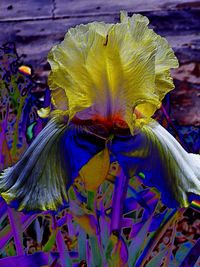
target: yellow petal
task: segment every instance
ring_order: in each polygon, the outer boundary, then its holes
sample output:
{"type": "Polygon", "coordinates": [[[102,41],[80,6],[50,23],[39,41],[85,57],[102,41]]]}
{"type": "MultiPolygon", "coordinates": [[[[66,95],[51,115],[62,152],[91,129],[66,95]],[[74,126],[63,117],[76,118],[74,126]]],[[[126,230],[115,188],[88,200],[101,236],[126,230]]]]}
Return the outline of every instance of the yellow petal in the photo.
{"type": "Polygon", "coordinates": [[[174,86],[169,70],[178,66],[178,62],[174,54],[167,41],[148,28],[149,19],[139,14],[128,17],[126,13],[122,11],[121,16],[121,22],[116,24],[108,24],[101,22],[95,22],[69,29],[63,42],[52,49],[48,58],[52,69],[49,78],[49,84],[51,89],[62,88],[65,92],[67,100],[67,107],[69,111],[69,120],[81,112],[85,119],[90,119],[94,116],[100,116],[113,121],[118,114],[122,119],[126,121],[132,133],[135,122],[133,119],[133,108],[137,108],[148,120],[160,106],[163,98],[168,91],[172,90],[174,86]]]}
{"type": "Polygon", "coordinates": [[[95,216],[91,214],[85,214],[81,216],[77,216],[75,215],[73,216],[75,221],[86,231],[86,233],[92,236],[96,236],[97,234],[97,222],[95,216]]]}
{"type": "Polygon", "coordinates": [[[30,67],[28,66],[23,65],[18,68],[20,72],[21,72],[27,75],[31,75],[32,72],[30,67]]]}
{"type": "Polygon", "coordinates": [[[105,148],[105,149],[101,151],[92,158],[87,164],[83,166],[79,172],[80,175],[83,180],[86,190],[92,191],[96,191],[102,182],[106,179],[109,169],[110,163],[109,156],[109,152],[107,148],[105,148]]]}
{"type": "Polygon", "coordinates": [[[42,118],[47,118],[49,116],[50,112],[50,106],[49,106],[45,108],[42,108],[38,110],[37,111],[38,116],[42,118]]]}

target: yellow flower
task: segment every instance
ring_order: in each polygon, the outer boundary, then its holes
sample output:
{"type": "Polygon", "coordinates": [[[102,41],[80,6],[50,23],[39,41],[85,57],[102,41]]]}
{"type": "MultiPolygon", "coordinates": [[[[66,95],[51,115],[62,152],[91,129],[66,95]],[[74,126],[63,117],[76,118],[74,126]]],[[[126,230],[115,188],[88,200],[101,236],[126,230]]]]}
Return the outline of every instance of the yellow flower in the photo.
{"type": "Polygon", "coordinates": [[[49,84],[52,91],[52,100],[57,110],[67,111],[70,120],[75,116],[84,119],[89,119],[99,117],[112,121],[119,117],[127,123],[132,133],[136,117],[132,114],[135,109],[144,115],[145,118],[139,120],[143,121],[148,120],[161,105],[161,101],[167,92],[174,88],[169,69],[178,67],[178,62],[166,39],[159,36],[153,30],[148,28],[148,19],[142,15],[136,14],[129,18],[125,12],[121,12],[121,22],[116,24],[106,24],[102,22],[95,22],[84,25],[79,25],[74,28],[69,29],[65,37],[64,41],[54,47],[49,54],[48,59],[52,69],[49,78],[49,84]]]}
{"type": "MultiPolygon", "coordinates": [[[[139,15],[128,17],[126,13],[121,12],[121,22],[116,24],[108,24],[95,22],[73,28],[68,31],[63,42],[52,49],[49,55],[49,60],[52,69],[49,78],[49,84],[52,91],[52,99],[55,109],[52,113],[52,118],[26,151],[20,161],[0,174],[0,193],[6,201],[19,210],[33,211],[48,210],[56,210],[69,204],[68,191],[75,179],[81,178],[85,187],[89,192],[87,205],[91,207],[90,202],[99,186],[108,176],[110,163],[117,162],[127,178],[143,173],[145,185],[154,186],[160,190],[163,202],[170,207],[187,207],[189,203],[188,194],[200,195],[200,156],[188,153],[183,149],[174,137],[155,121],[151,117],[160,106],[164,95],[174,87],[170,73],[170,69],[178,66],[177,60],[167,41],[148,28],[149,21],[146,17],[139,15]]],[[[43,117],[47,116],[51,109],[47,108],[39,111],[39,115],[43,117]]],[[[78,221],[88,226],[88,218],[79,217],[78,221]]]]}

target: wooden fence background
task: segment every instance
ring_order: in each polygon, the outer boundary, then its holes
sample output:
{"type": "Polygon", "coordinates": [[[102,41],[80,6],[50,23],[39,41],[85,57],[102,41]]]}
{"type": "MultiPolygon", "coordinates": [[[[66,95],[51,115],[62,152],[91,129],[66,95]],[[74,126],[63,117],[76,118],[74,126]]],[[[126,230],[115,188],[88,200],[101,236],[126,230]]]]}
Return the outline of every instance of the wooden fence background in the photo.
{"type": "MultiPolygon", "coordinates": [[[[177,124],[187,128],[192,126],[196,129],[199,129],[200,123],[200,25],[200,1],[184,0],[89,0],[0,0],[0,47],[7,42],[15,42],[18,54],[22,57],[24,64],[31,65],[35,73],[42,82],[46,83],[48,74],[50,68],[47,62],[47,55],[52,46],[63,40],[65,34],[69,28],[81,23],[86,23],[94,21],[102,21],[111,23],[115,23],[119,21],[119,10],[127,10],[130,16],[135,13],[140,13],[147,16],[150,21],[150,26],[158,33],[167,39],[172,46],[180,62],[180,67],[172,73],[177,87],[170,95],[170,101],[171,105],[170,114],[171,120],[177,124]]],[[[1,233],[1,247],[5,246],[3,237],[9,239],[10,231],[10,227],[8,224],[5,231],[1,233]]],[[[199,143],[196,152],[200,152],[200,137],[198,137],[199,143]]],[[[15,263],[12,257],[9,264],[17,264],[17,257],[15,263]]],[[[26,217],[21,217],[21,225],[25,228],[23,221],[26,217]]],[[[8,260],[6,259],[6,265],[3,265],[3,260],[0,266],[7,266],[8,260]]],[[[1,205],[0,209],[2,213],[4,211],[1,205]]],[[[13,227],[12,231],[17,230],[13,227]]],[[[34,219],[30,216],[30,220],[34,219]]]]}
{"type": "Polygon", "coordinates": [[[180,68],[172,73],[178,84],[172,95],[172,110],[171,114],[174,120],[183,125],[189,125],[200,126],[200,64],[200,1],[184,0],[128,0],[124,1],[118,0],[48,0],[0,0],[0,47],[4,42],[12,41],[16,43],[17,50],[19,55],[24,55],[23,61],[27,64],[31,64],[35,72],[41,80],[46,81],[49,69],[49,66],[46,59],[48,52],[52,46],[62,41],[68,28],[81,23],[87,23],[95,20],[113,23],[119,21],[119,10],[126,10],[130,15],[134,12],[144,14],[149,18],[151,27],[158,33],[167,38],[174,49],[181,64],[180,68]]]}

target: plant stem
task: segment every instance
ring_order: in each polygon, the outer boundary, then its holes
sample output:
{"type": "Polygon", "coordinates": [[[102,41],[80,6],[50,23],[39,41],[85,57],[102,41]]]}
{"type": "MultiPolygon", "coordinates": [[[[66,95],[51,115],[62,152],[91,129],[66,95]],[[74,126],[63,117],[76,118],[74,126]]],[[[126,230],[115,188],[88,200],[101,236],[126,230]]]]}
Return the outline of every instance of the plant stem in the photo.
{"type": "Polygon", "coordinates": [[[24,255],[23,245],[22,240],[22,234],[20,220],[20,213],[8,207],[8,214],[11,227],[13,234],[16,250],[17,256],[24,255]]]}
{"type": "Polygon", "coordinates": [[[114,192],[112,208],[111,228],[111,233],[114,231],[120,232],[121,228],[121,224],[123,212],[123,208],[124,200],[126,196],[128,185],[128,179],[125,175],[121,167],[119,167],[119,175],[116,176],[114,192]]]}
{"type": "Polygon", "coordinates": [[[60,256],[60,260],[62,265],[62,267],[72,267],[72,263],[68,252],[66,248],[66,246],[61,233],[60,230],[57,225],[57,221],[54,215],[53,218],[53,230],[57,231],[56,232],[56,243],[58,251],[60,256]]]}

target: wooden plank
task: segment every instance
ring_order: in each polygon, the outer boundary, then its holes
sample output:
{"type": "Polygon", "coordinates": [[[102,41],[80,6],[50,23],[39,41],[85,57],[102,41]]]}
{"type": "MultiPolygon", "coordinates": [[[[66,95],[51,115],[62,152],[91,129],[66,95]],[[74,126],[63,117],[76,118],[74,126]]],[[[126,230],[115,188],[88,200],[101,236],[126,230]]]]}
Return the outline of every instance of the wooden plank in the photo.
{"type": "Polygon", "coordinates": [[[18,1],[10,0],[0,0],[0,21],[19,20],[33,19],[42,18],[47,18],[52,17],[53,4],[52,0],[36,0],[32,1],[28,0],[16,0],[18,1]]]}
{"type": "Polygon", "coordinates": [[[56,17],[64,16],[68,15],[69,16],[80,16],[97,15],[114,14],[118,14],[122,10],[126,10],[129,12],[134,12],[155,11],[168,10],[172,10],[191,7],[196,7],[194,4],[195,0],[164,0],[160,1],[156,0],[138,0],[140,1],[132,0],[128,0],[124,1],[118,0],[94,0],[96,1],[88,0],[73,0],[67,1],[59,0],[55,0],[55,8],[54,12],[56,17]]]}
{"type": "Polygon", "coordinates": [[[189,83],[185,81],[179,82],[181,81],[177,81],[176,84],[176,89],[171,92],[171,117],[181,125],[189,125],[200,126],[200,108],[199,110],[200,104],[200,84],[189,83]]]}
{"type": "Polygon", "coordinates": [[[108,1],[102,0],[70,0],[66,1],[60,0],[42,0],[16,0],[18,1],[10,0],[0,0],[0,21],[9,21],[28,20],[32,20],[50,18],[61,18],[87,16],[99,16],[109,14],[118,14],[120,10],[126,10],[130,12],[161,11],[162,10],[173,10],[199,7],[198,2],[193,0],[164,0],[160,1],[156,0],[142,0],[138,1],[130,0],[123,1],[119,0],[106,0],[108,1]]]}
{"type": "MultiPolygon", "coordinates": [[[[46,62],[47,55],[52,46],[60,42],[63,38],[69,27],[71,27],[81,23],[87,23],[95,20],[98,21],[104,21],[110,23],[115,23],[119,21],[119,14],[116,15],[92,16],[76,18],[60,19],[53,20],[49,19],[33,21],[11,22],[1,22],[0,33],[0,46],[4,43],[10,41],[15,42],[19,55],[26,54],[25,63],[33,64],[34,69],[37,71],[48,69],[46,62]]],[[[163,12],[144,12],[143,14],[148,16],[150,20],[152,28],[157,32],[168,39],[175,50],[181,63],[183,63],[200,60],[199,54],[200,48],[200,37],[198,34],[200,22],[200,10],[185,10],[181,12],[173,11],[163,12]]]]}

